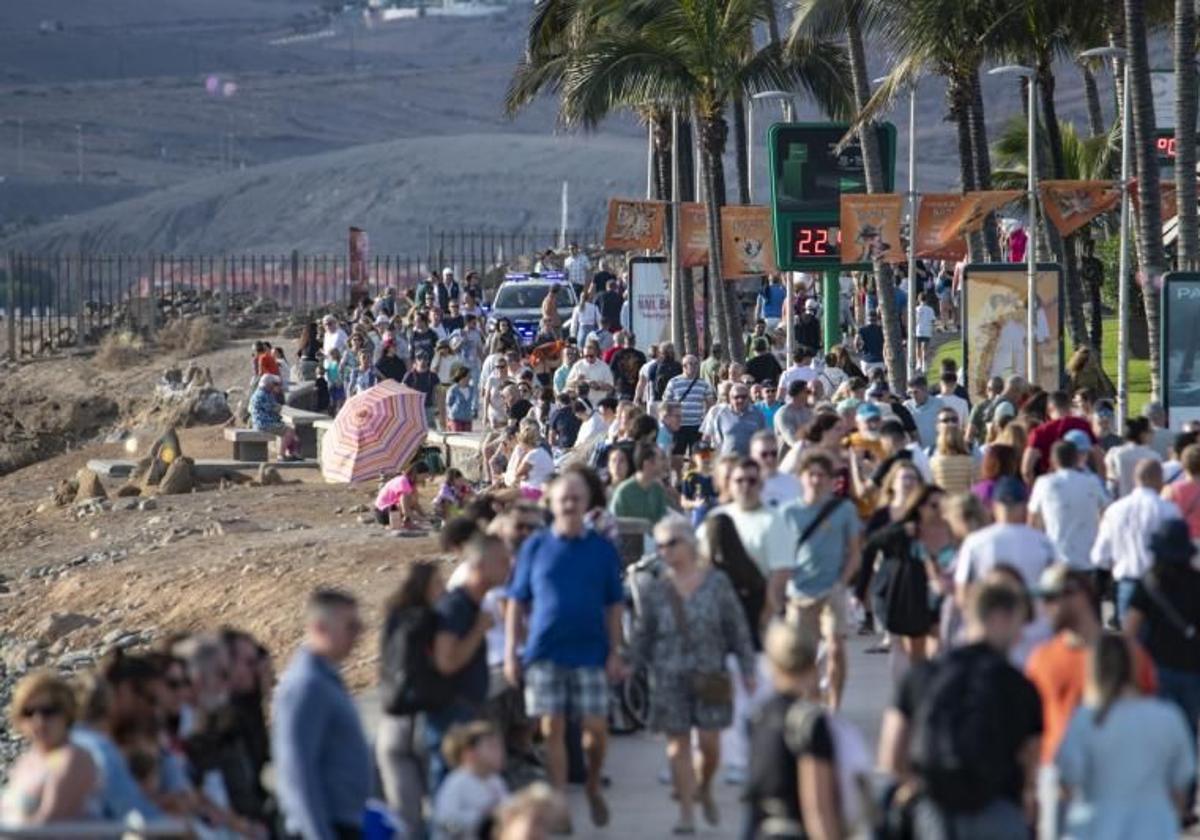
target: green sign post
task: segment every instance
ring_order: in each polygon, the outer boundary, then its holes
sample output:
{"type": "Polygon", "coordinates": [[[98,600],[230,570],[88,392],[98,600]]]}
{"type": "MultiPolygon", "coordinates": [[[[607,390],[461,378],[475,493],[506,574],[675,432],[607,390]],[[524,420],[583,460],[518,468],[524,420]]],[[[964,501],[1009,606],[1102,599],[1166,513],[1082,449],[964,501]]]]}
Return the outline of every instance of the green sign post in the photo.
{"type": "MultiPolygon", "coordinates": [[[[773,224],[777,265],[787,271],[824,272],[823,299],[825,350],[831,349],[839,332],[840,308],[840,273],[844,270],[867,270],[870,264],[843,265],[841,261],[840,199],[842,194],[866,193],[865,167],[860,143],[856,139],[838,151],[837,146],[850,128],[845,123],[778,123],[771,126],[768,136],[773,224]]],[[[881,154],[885,191],[891,192],[894,187],[896,149],[896,129],[890,122],[876,125],[881,154]]]]}

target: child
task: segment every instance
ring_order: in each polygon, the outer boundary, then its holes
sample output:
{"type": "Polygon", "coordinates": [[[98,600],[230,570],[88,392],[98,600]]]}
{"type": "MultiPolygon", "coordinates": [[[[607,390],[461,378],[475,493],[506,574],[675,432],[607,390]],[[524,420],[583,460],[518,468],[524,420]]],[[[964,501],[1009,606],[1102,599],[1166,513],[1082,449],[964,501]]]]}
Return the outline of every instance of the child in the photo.
{"type": "Polygon", "coordinates": [[[470,385],[471,372],[465,366],[459,365],[451,376],[452,382],[445,395],[445,409],[449,431],[456,432],[471,432],[474,414],[473,395],[470,385]]]}
{"type": "Polygon", "coordinates": [[[273,354],[278,368],[278,372],[286,392],[290,385],[291,375],[290,365],[287,360],[285,350],[281,347],[273,347],[273,354]]]}
{"type": "Polygon", "coordinates": [[[329,393],[329,405],[331,414],[335,416],[345,402],[346,392],[342,377],[342,352],[338,349],[333,347],[324,363],[324,371],[329,393]]]}
{"type": "Polygon", "coordinates": [[[707,514],[716,504],[717,497],[710,471],[712,448],[706,441],[700,441],[693,446],[691,468],[685,473],[680,484],[681,505],[684,511],[690,511],[692,526],[698,528],[707,514]]]}
{"type": "Polygon", "coordinates": [[[428,465],[423,461],[413,461],[398,475],[382,486],[375,500],[375,514],[377,522],[386,526],[390,524],[392,510],[400,513],[400,526],[406,529],[415,528],[415,516],[424,518],[426,514],[421,507],[418,491],[429,471],[428,465]]]}
{"type": "Polygon", "coordinates": [[[483,835],[482,831],[492,812],[509,797],[509,793],[500,773],[504,766],[504,746],[495,727],[490,722],[479,721],[453,727],[443,739],[442,749],[448,763],[455,768],[445,779],[434,798],[431,840],[472,840],[483,835]]]}
{"type": "Polygon", "coordinates": [[[433,512],[435,516],[445,521],[461,514],[463,506],[473,495],[473,490],[461,472],[456,468],[449,468],[445,473],[442,484],[433,502],[433,512]]]}
{"type": "Polygon", "coordinates": [[[317,366],[315,374],[314,387],[316,407],[316,412],[330,412],[330,393],[323,366],[317,366]]]}
{"type": "Polygon", "coordinates": [[[371,352],[366,349],[358,351],[358,363],[353,381],[350,386],[349,395],[352,396],[367,390],[378,383],[378,375],[371,362],[371,352]]]}
{"type": "Polygon", "coordinates": [[[920,301],[915,314],[915,331],[917,346],[916,363],[918,368],[924,372],[927,368],[928,349],[933,335],[936,313],[930,304],[931,296],[929,292],[923,292],[920,297],[920,301]]]}

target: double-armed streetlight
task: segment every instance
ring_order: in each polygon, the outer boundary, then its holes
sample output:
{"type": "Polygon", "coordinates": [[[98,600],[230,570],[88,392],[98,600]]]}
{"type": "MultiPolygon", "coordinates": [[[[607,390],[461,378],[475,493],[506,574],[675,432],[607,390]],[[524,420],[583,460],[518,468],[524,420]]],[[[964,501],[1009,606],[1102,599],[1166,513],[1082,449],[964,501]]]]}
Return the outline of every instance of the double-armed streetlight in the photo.
{"type": "Polygon", "coordinates": [[[1036,73],[1034,69],[1020,65],[1006,65],[989,70],[989,75],[1011,75],[1026,78],[1028,95],[1028,127],[1027,192],[1028,212],[1026,258],[1027,267],[1026,372],[1027,381],[1032,385],[1037,384],[1036,329],[1037,294],[1036,282],[1037,270],[1037,151],[1036,73]]]}

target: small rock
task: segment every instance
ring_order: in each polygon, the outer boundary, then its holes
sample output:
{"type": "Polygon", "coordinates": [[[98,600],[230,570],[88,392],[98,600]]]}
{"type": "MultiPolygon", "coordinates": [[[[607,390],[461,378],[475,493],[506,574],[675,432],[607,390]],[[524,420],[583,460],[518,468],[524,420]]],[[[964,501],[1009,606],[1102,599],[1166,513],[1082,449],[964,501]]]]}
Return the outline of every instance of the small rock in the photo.
{"type": "Polygon", "coordinates": [[[76,501],[95,498],[106,499],[107,495],[100,478],[93,470],[84,467],[77,472],[75,478],[77,489],[75,497],[76,501]]]}
{"type": "Polygon", "coordinates": [[[363,513],[358,516],[358,523],[365,525],[370,525],[376,522],[374,515],[367,513],[363,513]]]}
{"type": "Polygon", "coordinates": [[[136,497],[123,497],[113,504],[113,511],[133,511],[138,509],[139,501],[136,497]]]}
{"type": "Polygon", "coordinates": [[[347,509],[347,512],[353,514],[358,514],[370,512],[368,506],[364,504],[357,504],[347,509]]]}
{"type": "Polygon", "coordinates": [[[151,511],[156,510],[158,506],[156,501],[152,498],[147,498],[139,501],[137,507],[138,511],[151,511]]]}
{"type": "Polygon", "coordinates": [[[93,528],[89,532],[88,536],[91,541],[95,541],[101,538],[102,532],[98,529],[93,528]]]}
{"type": "Polygon", "coordinates": [[[93,666],[96,662],[96,655],[91,651],[78,651],[65,654],[59,657],[56,663],[57,667],[67,670],[75,670],[93,666]]]}
{"type": "Polygon", "coordinates": [[[37,639],[41,644],[47,646],[82,628],[95,626],[100,623],[93,617],[78,613],[53,613],[42,621],[38,628],[37,639]]]}
{"type": "Polygon", "coordinates": [[[390,571],[392,567],[390,564],[384,564],[380,566],[375,570],[379,573],[384,573],[390,571]]]}

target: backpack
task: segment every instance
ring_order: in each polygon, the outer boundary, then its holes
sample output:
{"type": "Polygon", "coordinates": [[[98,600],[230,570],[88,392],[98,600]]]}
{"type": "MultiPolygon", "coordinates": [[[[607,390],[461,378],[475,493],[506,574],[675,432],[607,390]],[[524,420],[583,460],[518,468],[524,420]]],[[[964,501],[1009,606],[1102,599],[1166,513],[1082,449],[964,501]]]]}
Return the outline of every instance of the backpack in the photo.
{"type": "Polygon", "coordinates": [[[682,366],[677,360],[661,360],[655,363],[653,380],[655,400],[662,400],[668,383],[676,376],[682,374],[683,370],[682,366]]]}
{"type": "Polygon", "coordinates": [[[453,700],[455,693],[453,680],[439,672],[434,665],[432,653],[437,626],[436,617],[431,609],[421,607],[401,610],[388,617],[382,645],[380,670],[381,704],[388,715],[408,715],[443,707],[453,700]]]}
{"type": "Polygon", "coordinates": [[[1011,758],[1004,755],[1002,722],[1007,712],[1003,695],[1004,671],[1010,667],[1003,657],[991,651],[982,652],[977,648],[964,648],[950,652],[934,671],[930,680],[928,693],[915,712],[911,753],[912,764],[923,781],[926,792],[938,804],[953,812],[966,812],[978,810],[1003,794],[1005,769],[1011,765],[1011,758]]]}

